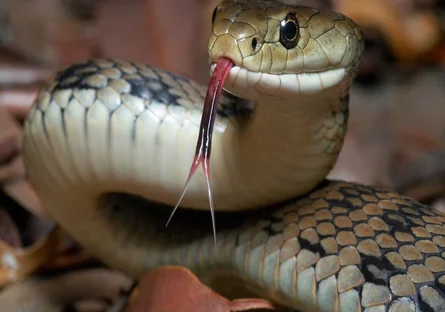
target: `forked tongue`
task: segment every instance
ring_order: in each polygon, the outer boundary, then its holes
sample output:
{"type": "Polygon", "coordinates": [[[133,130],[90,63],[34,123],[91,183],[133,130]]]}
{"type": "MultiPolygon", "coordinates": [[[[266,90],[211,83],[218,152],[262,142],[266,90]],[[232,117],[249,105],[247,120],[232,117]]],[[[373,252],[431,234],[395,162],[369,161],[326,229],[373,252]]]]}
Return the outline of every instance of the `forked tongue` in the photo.
{"type": "Polygon", "coordinates": [[[212,223],[214,238],[216,243],[216,232],[214,210],[210,182],[210,160],[213,130],[217,109],[217,108],[225,80],[233,65],[233,62],[227,58],[221,58],[217,63],[212,74],[208,87],[205,99],[196,148],[194,158],[182,193],[167,222],[166,227],[168,225],[181,202],[186,192],[190,182],[200,164],[202,165],[207,185],[208,194],[212,223]]]}

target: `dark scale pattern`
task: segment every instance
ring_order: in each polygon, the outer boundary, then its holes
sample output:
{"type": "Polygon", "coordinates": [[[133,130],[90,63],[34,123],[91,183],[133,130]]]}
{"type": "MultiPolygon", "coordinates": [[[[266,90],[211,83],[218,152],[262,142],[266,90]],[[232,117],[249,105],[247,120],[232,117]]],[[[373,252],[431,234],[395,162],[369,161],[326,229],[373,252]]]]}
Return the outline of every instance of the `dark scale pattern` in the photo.
{"type": "MultiPolygon", "coordinates": [[[[412,199],[385,189],[338,181],[326,181],[316,189],[303,197],[280,205],[276,208],[266,208],[260,211],[241,213],[234,219],[226,214],[215,214],[218,225],[216,252],[209,257],[220,264],[200,264],[200,270],[222,268],[236,268],[237,273],[246,271],[246,263],[258,263],[258,268],[248,267],[249,274],[243,273],[246,279],[262,285],[287,285],[282,279],[294,280],[295,286],[278,290],[270,297],[276,301],[285,303],[290,307],[298,307],[298,311],[314,311],[316,306],[328,303],[332,309],[322,311],[429,311],[440,312],[445,310],[445,215],[412,199]],[[265,275],[273,270],[273,281],[267,280],[265,275]],[[274,262],[265,259],[276,259],[277,266],[271,270],[274,262]],[[259,247],[263,249],[262,253],[252,253],[259,247]],[[243,220],[249,220],[243,227],[243,220]],[[241,250],[247,251],[239,256],[241,250]]],[[[147,246],[154,235],[185,246],[204,237],[202,225],[209,225],[207,230],[210,237],[211,229],[206,212],[179,211],[176,221],[167,230],[162,223],[168,216],[164,210],[147,209],[142,202],[134,203],[122,201],[122,212],[107,208],[106,215],[117,230],[128,229],[126,242],[137,236],[143,246],[147,246]]],[[[206,250],[213,249],[213,240],[204,238],[198,247],[181,249],[181,254],[175,254],[176,263],[195,269],[206,250]]],[[[162,248],[162,253],[171,253],[168,249],[162,248]]],[[[156,264],[174,264],[169,261],[156,264]]],[[[119,200],[126,198],[119,196],[119,200]]]]}
{"type": "MultiPolygon", "coordinates": [[[[295,256],[295,277],[312,266],[316,282],[315,302],[322,297],[321,284],[330,277],[336,284],[337,294],[332,301],[332,307],[354,306],[354,298],[361,302],[351,311],[363,311],[367,308],[376,307],[383,309],[377,311],[445,311],[445,215],[412,199],[384,189],[343,182],[327,182],[307,196],[287,205],[273,213],[273,218],[267,218],[244,230],[254,236],[258,236],[258,230],[267,233],[262,241],[257,241],[255,245],[265,244],[270,252],[280,249],[280,270],[285,262],[295,256]],[[289,243],[296,238],[298,243],[289,243]],[[354,296],[352,290],[356,290],[357,297],[354,296]]],[[[250,240],[248,236],[237,240],[238,248],[250,240]]],[[[309,311],[310,304],[300,310],[309,311]]],[[[287,297],[283,292],[278,296],[287,297]]],[[[256,248],[251,244],[250,249],[256,248]]]]}
{"type": "MultiPolygon", "coordinates": [[[[178,105],[183,106],[187,109],[196,108],[201,108],[203,104],[206,90],[206,86],[203,86],[178,75],[171,73],[149,66],[141,65],[130,62],[124,62],[112,60],[98,59],[86,61],[88,62],[73,65],[59,72],[56,77],[56,84],[52,85],[48,90],[53,92],[61,90],[90,89],[98,90],[108,86],[114,87],[111,81],[124,79],[131,87],[127,90],[115,88],[120,95],[128,93],[138,98],[144,99],[150,103],[162,103],[166,105],[178,105]]],[[[238,101],[230,95],[226,95],[221,98],[217,113],[222,117],[229,117],[243,115],[251,111],[251,106],[247,103],[243,101],[238,101]]]]}

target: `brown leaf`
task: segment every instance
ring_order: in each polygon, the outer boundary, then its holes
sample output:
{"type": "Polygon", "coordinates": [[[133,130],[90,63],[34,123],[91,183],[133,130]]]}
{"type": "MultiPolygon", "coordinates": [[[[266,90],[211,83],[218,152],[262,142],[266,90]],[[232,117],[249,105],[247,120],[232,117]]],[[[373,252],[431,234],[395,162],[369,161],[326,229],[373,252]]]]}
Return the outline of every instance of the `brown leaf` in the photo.
{"type": "Polygon", "coordinates": [[[0,109],[0,154],[0,182],[4,183],[6,181],[24,177],[24,167],[17,160],[17,156],[19,155],[21,146],[21,136],[20,129],[17,122],[15,120],[11,120],[12,117],[4,114],[4,111],[0,109]]]}
{"type": "Polygon", "coordinates": [[[216,293],[208,287],[202,284],[192,272],[185,268],[177,266],[166,266],[151,271],[142,276],[137,290],[138,294],[132,305],[128,308],[126,312],[171,312],[175,311],[206,312],[210,311],[215,312],[245,311],[256,309],[260,309],[275,310],[275,308],[269,301],[261,299],[241,299],[230,301],[216,293]]]}
{"type": "Polygon", "coordinates": [[[60,241],[56,256],[43,266],[42,270],[52,272],[60,272],[64,270],[96,264],[97,260],[95,259],[88,253],[69,236],[62,230],[59,231],[61,232],[60,241]]]}
{"type": "Polygon", "coordinates": [[[395,5],[396,1],[378,0],[335,0],[334,10],[340,12],[353,19],[363,30],[370,29],[376,29],[386,37],[386,41],[398,60],[402,62],[416,62],[417,60],[437,46],[441,39],[441,28],[438,21],[431,12],[412,12],[409,14],[405,14],[395,5]],[[412,31],[413,28],[421,31],[412,31]]]}
{"type": "Polygon", "coordinates": [[[130,287],[133,282],[128,276],[114,270],[97,268],[75,271],[56,276],[41,278],[33,277],[13,284],[4,288],[0,293],[0,310],[7,312],[15,312],[36,311],[49,312],[72,311],[91,311],[84,308],[100,308],[96,312],[101,311],[112,302],[119,299],[121,291],[130,287]]]}
{"type": "Polygon", "coordinates": [[[1,207],[0,208],[0,241],[3,241],[12,247],[18,248],[22,246],[22,245],[19,232],[12,219],[6,211],[1,207]]]}
{"type": "Polygon", "coordinates": [[[39,216],[49,219],[46,211],[35,193],[33,188],[25,177],[25,169],[21,155],[22,129],[20,121],[29,109],[31,103],[21,106],[10,106],[2,102],[2,94],[0,91],[0,184],[3,191],[32,213],[39,216]]]}
{"type": "Polygon", "coordinates": [[[0,272],[0,286],[2,286],[22,279],[33,273],[55,255],[59,241],[59,232],[57,227],[55,227],[46,236],[29,247],[21,249],[22,248],[14,248],[2,241],[0,241],[0,257],[1,261],[0,272]]]}

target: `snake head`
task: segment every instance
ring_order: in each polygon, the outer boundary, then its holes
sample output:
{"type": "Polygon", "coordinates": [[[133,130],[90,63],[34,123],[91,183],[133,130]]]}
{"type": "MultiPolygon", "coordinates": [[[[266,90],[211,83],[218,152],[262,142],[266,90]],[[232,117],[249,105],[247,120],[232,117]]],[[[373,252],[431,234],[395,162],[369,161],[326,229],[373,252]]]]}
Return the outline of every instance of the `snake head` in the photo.
{"type": "Polygon", "coordinates": [[[212,31],[209,39],[208,50],[210,63],[214,64],[223,57],[231,59],[235,65],[225,86],[228,91],[242,97],[258,101],[258,95],[283,99],[290,93],[315,93],[342,84],[342,90],[348,89],[357,73],[364,49],[362,33],[357,25],[350,19],[341,14],[300,6],[284,4],[278,1],[235,1],[224,0],[215,9],[212,19],[212,31]]]}

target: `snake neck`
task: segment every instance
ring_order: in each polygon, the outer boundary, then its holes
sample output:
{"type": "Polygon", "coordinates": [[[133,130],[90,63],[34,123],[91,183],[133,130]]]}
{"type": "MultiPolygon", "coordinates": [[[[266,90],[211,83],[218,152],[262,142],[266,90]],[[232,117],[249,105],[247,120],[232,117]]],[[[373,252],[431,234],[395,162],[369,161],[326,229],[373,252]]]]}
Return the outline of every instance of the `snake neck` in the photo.
{"type": "Polygon", "coordinates": [[[334,165],[342,145],[347,126],[349,97],[348,92],[341,88],[330,88],[315,95],[300,95],[296,98],[292,98],[274,102],[256,102],[250,119],[236,131],[225,133],[226,138],[222,138],[212,163],[214,167],[214,196],[217,200],[225,202],[221,206],[237,209],[247,209],[270,204],[282,200],[305,193],[322,181],[334,165]],[[229,192],[237,194],[237,196],[228,196],[229,192]],[[225,151],[234,151],[229,153],[225,151]]]}

